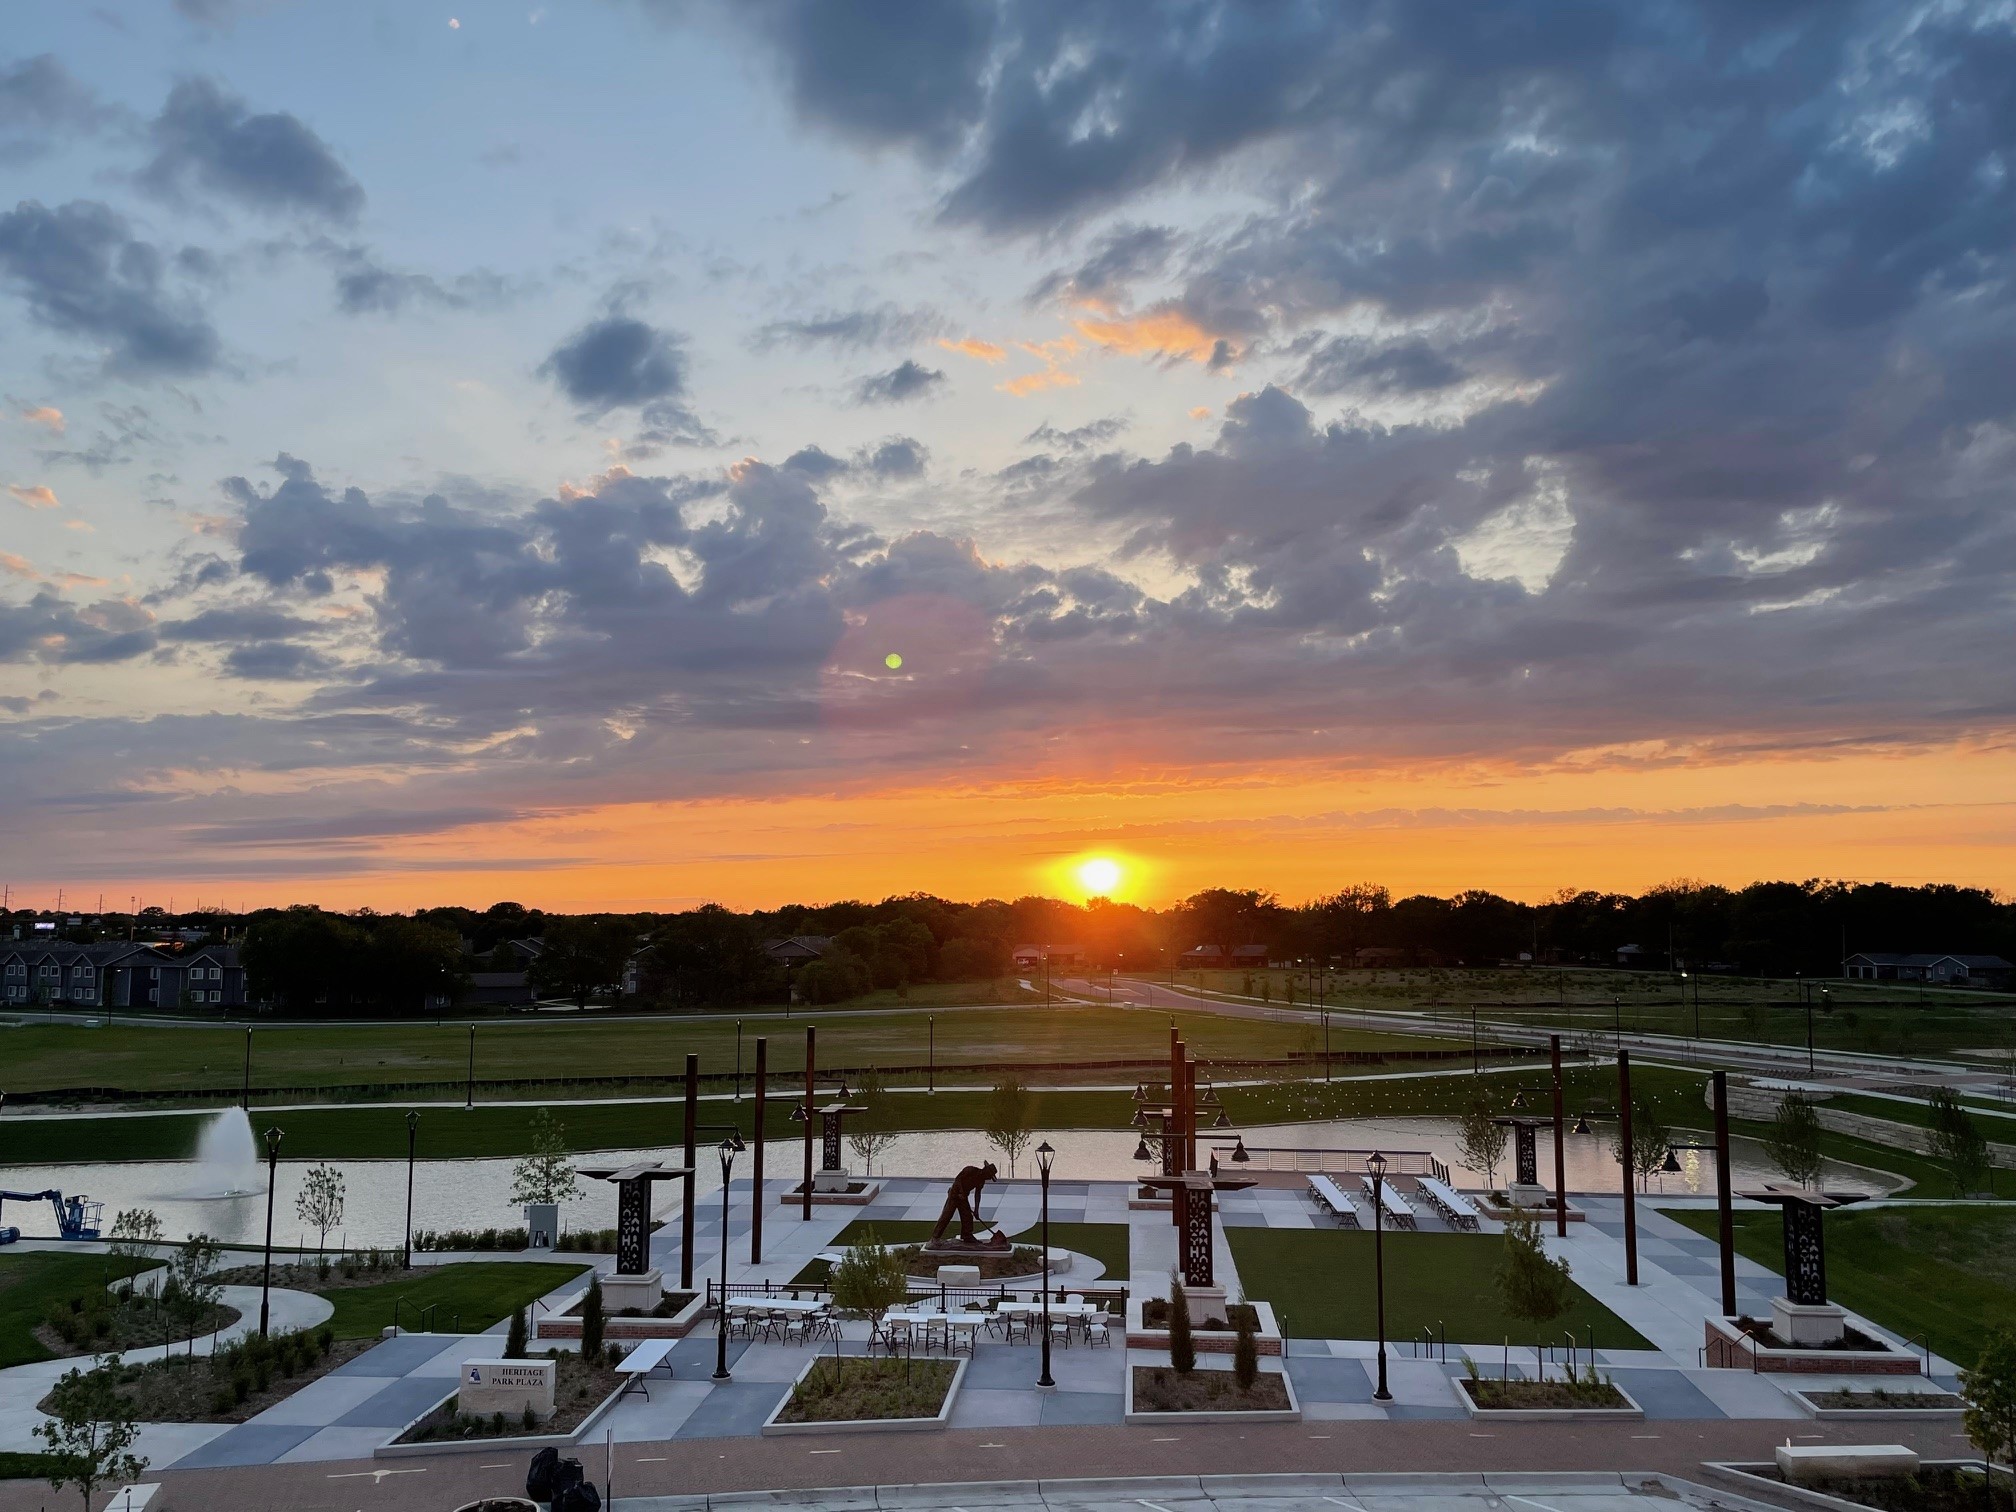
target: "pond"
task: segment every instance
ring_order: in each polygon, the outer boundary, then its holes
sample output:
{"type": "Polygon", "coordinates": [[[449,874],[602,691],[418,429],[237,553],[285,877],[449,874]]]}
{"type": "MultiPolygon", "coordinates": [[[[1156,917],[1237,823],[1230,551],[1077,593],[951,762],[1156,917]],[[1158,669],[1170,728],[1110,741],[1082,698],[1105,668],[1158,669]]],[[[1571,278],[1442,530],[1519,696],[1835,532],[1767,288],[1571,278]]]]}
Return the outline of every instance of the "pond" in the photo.
{"type": "MultiPolygon", "coordinates": [[[[103,1203],[106,1227],[120,1208],[151,1207],[172,1239],[203,1231],[231,1243],[258,1243],[264,1231],[266,1183],[241,1112],[220,1112],[198,1160],[0,1168],[0,1189],[32,1192],[52,1188],[103,1203]]],[[[415,1229],[510,1227],[523,1223],[510,1198],[515,1162],[509,1158],[418,1162],[414,1169],[413,1212],[415,1229]]],[[[1482,1187],[1485,1179],[1458,1161],[1456,1123],[1447,1118],[1398,1118],[1250,1127],[1237,1131],[1251,1147],[1427,1151],[1448,1164],[1459,1187],[1482,1187]]],[[[355,1247],[398,1245],[404,1229],[407,1169],[404,1160],[335,1161],[346,1183],[344,1220],[329,1241],[355,1247]]],[[[1129,1180],[1151,1168],[1132,1159],[1138,1136],[1130,1130],[1046,1130],[1031,1135],[1031,1147],[1047,1139],[1058,1152],[1053,1174],[1060,1180],[1129,1180]]],[[[977,1130],[901,1134],[874,1159],[875,1175],[949,1176],[965,1165],[1000,1157],[977,1130]]],[[[1599,1125],[1590,1135],[1568,1137],[1566,1167],[1570,1192],[1619,1190],[1610,1129],[1599,1125]]],[[[313,1247],[317,1236],[296,1216],[295,1207],[309,1163],[280,1161],[274,1207],[275,1242],[313,1247]]],[[[564,1226],[603,1229],[615,1223],[615,1194],[606,1184],[583,1179],[581,1196],[562,1206],[564,1226]]],[[[1712,1155],[1681,1151],[1681,1174],[1652,1177],[1648,1191],[1673,1195],[1714,1192],[1712,1155]]],[[[1758,1144],[1739,1138],[1733,1147],[1733,1174],[1738,1187],[1781,1179],[1758,1144]]],[[[57,1229],[49,1203],[8,1202],[2,1220],[32,1237],[53,1237],[57,1229]]],[[[1882,1193],[1898,1185],[1894,1178],[1859,1167],[1828,1162],[1827,1185],[1882,1193]]],[[[579,1164],[680,1163],[677,1148],[653,1147],[575,1157],[579,1164]]],[[[801,1156],[797,1143],[771,1143],[765,1173],[772,1179],[797,1176],[801,1156]]],[[[702,1199],[719,1191],[718,1163],[710,1146],[702,1147],[697,1189],[702,1199]]],[[[1538,1141],[1542,1180],[1552,1184],[1552,1136],[1543,1130],[1538,1141]]],[[[659,1215],[678,1210],[677,1183],[658,1187],[659,1215]]],[[[1232,1131],[1221,1131],[1203,1146],[1230,1152],[1232,1131]]],[[[749,1155],[737,1159],[736,1176],[747,1178],[749,1155]]],[[[1509,1177],[1509,1153],[1496,1172],[1501,1185],[1509,1177]]],[[[1015,1174],[1034,1175],[1026,1155],[1015,1174]]]]}

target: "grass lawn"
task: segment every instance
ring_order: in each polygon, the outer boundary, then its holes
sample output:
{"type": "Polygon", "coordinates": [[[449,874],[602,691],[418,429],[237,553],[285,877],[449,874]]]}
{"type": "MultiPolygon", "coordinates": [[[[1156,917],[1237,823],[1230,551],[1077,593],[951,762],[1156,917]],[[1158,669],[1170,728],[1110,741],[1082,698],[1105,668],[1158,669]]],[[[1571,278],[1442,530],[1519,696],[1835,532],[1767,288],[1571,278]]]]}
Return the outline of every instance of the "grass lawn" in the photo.
{"type": "MultiPolygon", "coordinates": [[[[1881,1144],[1830,1131],[1821,1132],[1821,1152],[1829,1158],[1894,1173],[1915,1183],[1910,1189],[1894,1194],[1902,1198],[1944,1199],[1959,1196],[1945,1167],[1931,1157],[1895,1146],[1881,1144]]],[[[1771,1125],[1765,1122],[1731,1119],[1731,1132],[1763,1141],[1770,1135],[1771,1125]]],[[[1991,1178],[1999,1194],[2006,1195],[2011,1183],[2008,1172],[1996,1171],[1991,1178]]]]}
{"type": "MultiPolygon", "coordinates": [[[[1272,1303],[1285,1335],[1307,1338],[1371,1339],[1376,1333],[1373,1234],[1341,1230],[1283,1230],[1237,1227],[1225,1230],[1247,1298],[1272,1303]]],[[[1531,1346],[1537,1330],[1504,1316],[1492,1281],[1503,1249],[1498,1237],[1439,1233],[1389,1233],[1384,1237],[1388,1343],[1421,1336],[1424,1326],[1446,1335],[1450,1345],[1495,1346],[1508,1336],[1515,1348],[1531,1346]]],[[[1650,1348],[1648,1341],[1577,1285],[1569,1310],[1539,1332],[1556,1341],[1569,1328],[1586,1343],[1593,1325],[1596,1348],[1650,1348]]]]}
{"type": "MultiPolygon", "coordinates": [[[[1091,1061],[1166,1056],[1171,1013],[1163,1009],[1032,1003],[964,1008],[913,1001],[908,1011],[863,1011],[852,1004],[793,1015],[752,1011],[743,1015],[743,1071],[752,1072],[756,1037],[767,1036],[773,1077],[802,1076],[805,1028],[816,1025],[822,1066],[925,1065],[934,1033],[938,1065],[1091,1061]]],[[[141,1092],[207,1090],[234,1102],[242,1079],[244,1027],[30,1024],[7,1031],[9,1090],[27,1091],[85,1086],[141,1092]]],[[[686,1054],[697,1053],[707,1075],[733,1074],[737,1036],[734,1020],[612,1015],[556,1022],[531,1018],[485,1021],[476,1026],[476,1080],[626,1075],[665,1078],[682,1077],[686,1054]]],[[[290,1024],[266,1020],[253,1029],[251,1079],[255,1088],[313,1089],[333,1086],[461,1083],[469,1071],[468,1023],[290,1024]]],[[[1198,1057],[1275,1055],[1308,1048],[1309,1027],[1179,1011],[1173,1016],[1198,1057]]],[[[1418,1048],[1439,1042],[1384,1031],[1358,1032],[1340,1025],[1332,1028],[1332,1050],[1418,1048]]]]}
{"type": "Polygon", "coordinates": [[[51,1359],[55,1356],[34,1337],[33,1330],[42,1323],[51,1305],[94,1288],[102,1289],[109,1280],[142,1268],[138,1262],[116,1259],[108,1255],[43,1251],[27,1251],[14,1254],[0,1254],[0,1367],[51,1359]]]}
{"type": "Polygon", "coordinates": [[[338,1340],[373,1337],[393,1321],[394,1302],[404,1297],[401,1319],[409,1327],[415,1326],[413,1308],[439,1304],[433,1318],[437,1330],[478,1333],[583,1273],[588,1267],[572,1264],[540,1262],[469,1262],[442,1266],[421,1280],[399,1280],[373,1286],[334,1288],[321,1293],[336,1309],[328,1322],[338,1340]]]}
{"type": "MultiPolygon", "coordinates": [[[[1964,1366],[1973,1364],[1988,1330],[1999,1324],[2016,1326],[2016,1208],[1923,1207],[1831,1211],[1825,1221],[1828,1280],[1832,1299],[1909,1339],[1924,1334],[1933,1350],[1964,1366]]],[[[1739,1212],[1734,1215],[1738,1252],[1776,1271],[1782,1270],[1782,1229],[1776,1212],[1739,1212]]],[[[1673,1210],[1666,1215],[1712,1238],[1717,1215],[1707,1210],[1673,1210]]]]}
{"type": "Polygon", "coordinates": [[[56,1471],[57,1463],[54,1457],[47,1454],[0,1451],[0,1480],[45,1480],[56,1471]]]}

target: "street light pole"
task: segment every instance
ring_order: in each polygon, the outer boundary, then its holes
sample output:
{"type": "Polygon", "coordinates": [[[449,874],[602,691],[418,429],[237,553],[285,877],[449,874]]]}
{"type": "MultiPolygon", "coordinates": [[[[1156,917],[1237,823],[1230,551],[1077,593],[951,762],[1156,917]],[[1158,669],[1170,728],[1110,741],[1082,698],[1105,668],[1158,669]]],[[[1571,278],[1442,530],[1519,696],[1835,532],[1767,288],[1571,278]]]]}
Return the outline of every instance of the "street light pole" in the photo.
{"type": "Polygon", "coordinates": [[[1383,1281],[1383,1180],[1387,1163],[1383,1155],[1375,1151],[1365,1162],[1373,1181],[1372,1203],[1375,1222],[1375,1289],[1377,1324],[1377,1386],[1372,1399],[1383,1402],[1393,1400],[1387,1382],[1387,1357],[1383,1281]]]}
{"type": "Polygon", "coordinates": [[[736,1020],[736,1049],[734,1091],[734,1101],[739,1103],[741,1094],[743,1020],[736,1020]]]}
{"type": "Polygon", "coordinates": [[[409,1110],[406,1116],[409,1138],[408,1168],[406,1188],[406,1212],[403,1268],[410,1270],[412,1249],[412,1222],[415,1156],[417,1139],[417,1129],[421,1116],[419,1110],[409,1110]]]}
{"type": "Polygon", "coordinates": [[[927,1015],[927,1094],[935,1094],[935,1015],[927,1015]]]}
{"type": "Polygon", "coordinates": [[[1049,1199],[1050,1176],[1056,1152],[1045,1141],[1036,1151],[1041,1187],[1041,1240],[1043,1247],[1043,1270],[1041,1372],[1037,1385],[1039,1390],[1055,1389],[1051,1368],[1051,1328],[1049,1307],[1051,1280],[1050,1268],[1049,1199]]]}
{"type": "Polygon", "coordinates": [[[719,1290],[717,1318],[717,1364],[712,1379],[718,1382],[731,1380],[726,1351],[728,1322],[727,1303],[730,1201],[730,1189],[734,1156],[741,1146],[739,1136],[732,1134],[718,1146],[722,1181],[722,1223],[719,1290]]]}
{"type": "Polygon", "coordinates": [[[261,1337],[267,1337],[269,1329],[269,1299],[272,1262],[272,1241],[275,1193],[277,1186],[277,1153],[284,1133],[276,1125],[268,1129],[264,1136],[267,1151],[269,1185],[266,1219],[259,1330],[261,1337]]]}
{"type": "Polygon", "coordinates": [[[249,1088],[253,1033],[252,1028],[248,1026],[245,1032],[245,1037],[241,1099],[241,1109],[249,1111],[249,1088]]]}
{"type": "Polygon", "coordinates": [[[473,1109],[473,1093],[476,1028],[472,1022],[468,1031],[468,1065],[465,1104],[466,1108],[473,1109]]]}

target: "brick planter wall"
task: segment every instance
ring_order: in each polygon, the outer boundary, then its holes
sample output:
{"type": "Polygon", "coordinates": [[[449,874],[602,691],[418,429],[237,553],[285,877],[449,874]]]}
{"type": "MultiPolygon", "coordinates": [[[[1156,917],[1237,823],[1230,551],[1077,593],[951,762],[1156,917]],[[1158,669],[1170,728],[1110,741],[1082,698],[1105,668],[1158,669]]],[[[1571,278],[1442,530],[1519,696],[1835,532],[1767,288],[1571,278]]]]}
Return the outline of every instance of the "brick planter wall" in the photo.
{"type": "Polygon", "coordinates": [[[1898,1349],[1879,1352],[1777,1348],[1755,1345],[1724,1320],[1709,1318],[1705,1324],[1705,1360],[1708,1367],[1751,1370],[1761,1373],[1784,1373],[1915,1376],[1921,1373],[1919,1356],[1898,1349]]]}

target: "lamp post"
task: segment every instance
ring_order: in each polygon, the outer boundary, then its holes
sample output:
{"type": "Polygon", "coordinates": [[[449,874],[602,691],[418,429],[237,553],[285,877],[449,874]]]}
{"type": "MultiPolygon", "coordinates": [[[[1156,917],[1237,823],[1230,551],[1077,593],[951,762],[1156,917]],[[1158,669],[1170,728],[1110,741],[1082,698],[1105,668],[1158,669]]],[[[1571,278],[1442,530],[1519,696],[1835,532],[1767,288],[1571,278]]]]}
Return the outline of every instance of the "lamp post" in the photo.
{"type": "Polygon", "coordinates": [[[409,1135],[408,1168],[406,1188],[406,1210],[403,1269],[411,1269],[412,1239],[412,1220],[415,1158],[417,1138],[417,1130],[421,1116],[419,1110],[409,1110],[406,1119],[409,1135]]]}
{"type": "Polygon", "coordinates": [[[248,1026],[245,1032],[245,1038],[241,1095],[241,1109],[249,1111],[249,1088],[253,1030],[248,1026]]]}
{"type": "Polygon", "coordinates": [[[468,1029],[468,1064],[465,1100],[465,1107],[473,1109],[473,1091],[476,1031],[476,1027],[472,1022],[468,1029]]]}
{"type": "Polygon", "coordinates": [[[935,1015],[927,1015],[927,1094],[935,1094],[935,1015]]]}
{"type": "Polygon", "coordinates": [[[736,1050],[734,1092],[734,1101],[739,1103],[741,1095],[743,1020],[736,1020],[736,1050]]]}
{"type": "Polygon", "coordinates": [[[1036,1152],[1041,1188],[1041,1238],[1044,1264],[1043,1269],[1041,1371],[1037,1385],[1039,1390],[1055,1389],[1051,1368],[1051,1328],[1049,1306],[1050,1299],[1049,1192],[1051,1172],[1056,1152],[1045,1141],[1036,1152]]]}
{"type": "Polygon", "coordinates": [[[1376,1151],[1365,1161],[1373,1182],[1373,1207],[1375,1223],[1375,1296],[1377,1320],[1377,1346],[1378,1380],[1373,1399],[1381,1402],[1393,1400],[1387,1382],[1387,1358],[1383,1284],[1383,1180],[1387,1163],[1384,1156],[1376,1151]]]}
{"type": "Polygon", "coordinates": [[[1815,1074],[1815,1059],[1812,1000],[1810,991],[1801,990],[1804,1001],[1809,1076],[1815,1074]]]}
{"type": "Polygon", "coordinates": [[[264,1138],[267,1152],[269,1185],[266,1218],[259,1330],[261,1337],[267,1337],[269,1329],[269,1298],[272,1261],[272,1241],[275,1195],[277,1184],[277,1155],[283,1135],[282,1129],[274,1126],[265,1131],[264,1138]]]}
{"type": "Polygon", "coordinates": [[[730,1188],[734,1156],[744,1147],[738,1133],[733,1133],[718,1146],[722,1181],[722,1231],[717,1326],[717,1364],[712,1379],[716,1381],[731,1380],[726,1351],[728,1322],[727,1305],[730,1188]]]}

